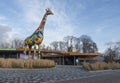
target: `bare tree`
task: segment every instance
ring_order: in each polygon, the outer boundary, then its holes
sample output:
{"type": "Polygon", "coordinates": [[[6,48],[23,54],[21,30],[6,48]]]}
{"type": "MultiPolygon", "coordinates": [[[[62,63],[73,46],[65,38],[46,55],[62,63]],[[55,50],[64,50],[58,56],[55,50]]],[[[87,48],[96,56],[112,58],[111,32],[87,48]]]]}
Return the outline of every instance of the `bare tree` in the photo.
{"type": "Polygon", "coordinates": [[[72,48],[75,47],[77,38],[73,36],[66,36],[65,38],[64,36],[64,40],[66,43],[67,47],[67,51],[72,51],[72,48]]]}
{"type": "Polygon", "coordinates": [[[108,42],[110,43],[105,44],[109,46],[105,52],[104,53],[104,57],[106,62],[110,62],[119,61],[120,63],[120,43],[118,42],[108,42]]]}
{"type": "Polygon", "coordinates": [[[98,48],[97,50],[97,46],[95,42],[93,42],[93,41],[90,37],[86,35],[82,35],[82,36],[78,38],[73,36],[68,36],[64,37],[64,40],[63,38],[64,41],[55,41],[51,43],[51,45],[55,50],[68,51],[73,51],[73,48],[77,49],[76,50],[76,52],[91,53],[97,52],[98,48]]]}
{"type": "Polygon", "coordinates": [[[108,48],[104,54],[105,63],[106,62],[115,62],[117,58],[117,55],[115,50],[110,48],[108,48]]]}
{"type": "Polygon", "coordinates": [[[58,42],[57,41],[53,41],[50,45],[52,46],[54,50],[57,50],[58,46],[58,42]]]}
{"type": "Polygon", "coordinates": [[[59,41],[58,43],[58,47],[60,51],[67,51],[67,46],[66,42],[62,41],[59,41]]]}
{"type": "Polygon", "coordinates": [[[22,48],[23,46],[23,40],[21,40],[16,38],[14,39],[13,39],[11,44],[11,48],[22,48]]]}
{"type": "Polygon", "coordinates": [[[94,40],[90,39],[92,38],[86,35],[81,35],[83,36],[79,37],[79,39],[82,43],[83,44],[82,47],[83,53],[92,53],[97,52],[98,49],[96,43],[92,41],[94,40]]]}
{"type": "Polygon", "coordinates": [[[12,41],[8,43],[6,42],[0,44],[0,47],[3,48],[18,48],[23,47],[23,41],[19,39],[13,39],[12,41]]]}
{"type": "Polygon", "coordinates": [[[6,42],[0,44],[0,48],[9,48],[10,46],[10,44],[6,42]]]}

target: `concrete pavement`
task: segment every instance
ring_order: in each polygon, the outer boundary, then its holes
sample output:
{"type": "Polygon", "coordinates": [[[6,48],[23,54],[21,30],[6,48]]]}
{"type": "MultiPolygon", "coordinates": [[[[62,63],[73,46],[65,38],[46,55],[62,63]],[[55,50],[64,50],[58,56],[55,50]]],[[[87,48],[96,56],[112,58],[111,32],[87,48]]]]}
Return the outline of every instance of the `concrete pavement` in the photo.
{"type": "Polygon", "coordinates": [[[93,76],[89,76],[84,78],[82,78],[71,80],[64,81],[56,82],[53,83],[120,83],[120,71],[115,71],[115,72],[104,74],[97,75],[93,76]]]}

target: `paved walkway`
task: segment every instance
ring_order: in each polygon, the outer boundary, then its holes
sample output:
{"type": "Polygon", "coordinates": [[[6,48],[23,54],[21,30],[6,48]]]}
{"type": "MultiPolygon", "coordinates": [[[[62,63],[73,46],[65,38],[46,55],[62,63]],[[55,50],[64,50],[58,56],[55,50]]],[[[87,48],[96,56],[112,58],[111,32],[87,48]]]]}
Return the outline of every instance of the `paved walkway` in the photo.
{"type": "MultiPolygon", "coordinates": [[[[84,80],[97,77],[98,76],[102,76],[107,75],[105,76],[115,73],[117,74],[118,72],[120,76],[120,70],[115,71],[115,70],[106,71],[98,72],[88,72],[84,70],[81,66],[56,66],[55,68],[39,69],[0,69],[0,83],[52,83],[56,82],[61,83],[65,82],[68,83],[73,83],[71,82],[76,83],[74,82],[78,83],[80,78],[80,81],[82,78],[83,82],[81,81],[80,83],[89,83],[87,82],[88,81],[84,82],[84,80]],[[75,79],[77,80],[74,80],[75,79]],[[69,81],[66,81],[67,80],[69,81]],[[74,81],[71,81],[72,80],[74,81]]],[[[105,83],[104,81],[103,83],[105,83]]],[[[115,83],[117,83],[116,81],[115,83]]]]}
{"type": "Polygon", "coordinates": [[[57,83],[120,83],[120,71],[118,72],[114,72],[110,74],[106,74],[95,76],[94,76],[83,78],[72,80],[63,81],[59,82],[54,82],[57,83]]]}

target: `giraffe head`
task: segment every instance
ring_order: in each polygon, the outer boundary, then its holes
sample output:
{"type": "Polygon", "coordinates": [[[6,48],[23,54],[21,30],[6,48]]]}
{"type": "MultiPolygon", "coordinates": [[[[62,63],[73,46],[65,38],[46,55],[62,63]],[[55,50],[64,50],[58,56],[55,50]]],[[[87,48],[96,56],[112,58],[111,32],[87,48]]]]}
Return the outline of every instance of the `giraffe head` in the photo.
{"type": "Polygon", "coordinates": [[[48,7],[46,10],[46,14],[49,15],[53,15],[53,13],[48,7]]]}

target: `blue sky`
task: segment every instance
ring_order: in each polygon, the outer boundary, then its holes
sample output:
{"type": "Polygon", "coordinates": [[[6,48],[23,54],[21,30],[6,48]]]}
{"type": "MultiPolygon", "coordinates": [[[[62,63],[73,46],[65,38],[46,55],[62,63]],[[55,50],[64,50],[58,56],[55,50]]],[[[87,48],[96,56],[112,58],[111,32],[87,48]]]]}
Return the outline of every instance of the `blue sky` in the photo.
{"type": "Polygon", "coordinates": [[[106,49],[105,43],[110,42],[115,42],[120,41],[119,33],[120,29],[120,0],[0,0],[0,28],[1,42],[7,41],[11,41],[12,39],[17,37],[22,39],[24,40],[27,36],[31,35],[34,31],[38,27],[43,16],[46,8],[51,8],[51,9],[54,13],[54,15],[48,17],[45,27],[44,35],[44,39],[43,43],[48,44],[53,41],[59,41],[63,40],[63,37],[68,35],[72,35],[78,37],[84,34],[91,36],[91,37],[97,44],[100,52],[102,52],[106,49]]]}

